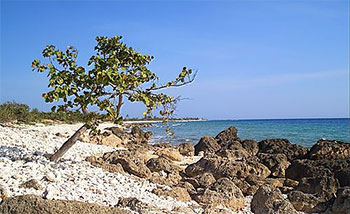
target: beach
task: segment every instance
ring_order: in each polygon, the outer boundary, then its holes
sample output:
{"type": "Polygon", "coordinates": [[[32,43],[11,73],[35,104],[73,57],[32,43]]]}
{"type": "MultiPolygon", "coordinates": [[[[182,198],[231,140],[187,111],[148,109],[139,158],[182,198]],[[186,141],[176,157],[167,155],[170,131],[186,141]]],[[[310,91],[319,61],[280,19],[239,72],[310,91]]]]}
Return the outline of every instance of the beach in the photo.
{"type": "MultiPolygon", "coordinates": [[[[120,198],[135,197],[144,203],[152,206],[156,213],[161,212],[169,213],[173,210],[186,210],[181,213],[188,213],[188,207],[194,207],[191,212],[196,213],[200,213],[204,210],[194,201],[189,201],[185,202],[169,197],[165,197],[156,195],[151,191],[159,187],[164,188],[169,188],[169,187],[148,182],[147,180],[141,180],[137,177],[132,175],[125,175],[118,173],[111,173],[100,168],[93,166],[84,159],[90,156],[118,150],[123,148],[79,142],[66,154],[62,160],[57,163],[50,162],[44,155],[48,153],[52,153],[62,145],[67,138],[75,132],[82,124],[67,125],[69,124],[49,125],[39,124],[35,126],[21,125],[13,127],[0,127],[0,166],[1,170],[0,177],[0,183],[5,192],[7,197],[31,194],[35,194],[46,199],[65,200],[71,200],[92,203],[107,206],[115,206],[118,202],[120,198]],[[19,188],[20,184],[32,179],[37,180],[41,187],[40,189],[30,188],[19,188]]],[[[251,200],[248,196],[246,210],[238,213],[250,213],[248,201],[251,200]]],[[[113,124],[102,124],[100,128],[108,127],[113,124]]]]}
{"type": "MultiPolygon", "coordinates": [[[[309,183],[303,178],[292,178],[299,165],[295,165],[295,161],[308,153],[308,149],[279,140],[261,142],[266,148],[259,148],[255,141],[240,140],[237,136],[237,130],[232,127],[220,133],[216,138],[204,137],[194,146],[188,142],[177,146],[166,144],[145,144],[145,131],[143,136],[138,135],[138,139],[131,135],[140,129],[132,128],[131,133],[123,134],[119,132],[123,127],[117,127],[109,123],[99,125],[99,129],[114,133],[118,130],[118,135],[106,135],[102,138],[83,136],[57,163],[47,160],[47,154],[51,154],[83,124],[29,125],[14,125],[10,127],[0,126],[0,180],[2,200],[5,204],[11,197],[33,194],[47,201],[55,201],[60,200],[89,203],[133,213],[232,213],[247,214],[264,212],[264,204],[256,205],[257,201],[261,201],[270,190],[276,193],[273,197],[285,207],[280,213],[301,213],[320,210],[327,211],[331,206],[322,209],[316,208],[317,203],[309,204],[305,201],[301,208],[297,199],[287,200],[296,192],[301,199],[306,196],[320,197],[320,202],[329,200],[330,195],[335,194],[338,188],[347,186],[346,180],[341,184],[328,184],[328,188],[321,186],[322,192],[331,191],[324,196],[319,196],[318,192],[300,193],[300,182],[309,183]],[[280,145],[282,154],[274,155],[272,144],[280,145]],[[134,142],[126,142],[127,135],[134,142]],[[295,210],[294,205],[300,210],[295,210]]],[[[350,155],[345,148],[344,156],[350,155]]],[[[350,165],[346,159],[344,163],[350,165]]]]}

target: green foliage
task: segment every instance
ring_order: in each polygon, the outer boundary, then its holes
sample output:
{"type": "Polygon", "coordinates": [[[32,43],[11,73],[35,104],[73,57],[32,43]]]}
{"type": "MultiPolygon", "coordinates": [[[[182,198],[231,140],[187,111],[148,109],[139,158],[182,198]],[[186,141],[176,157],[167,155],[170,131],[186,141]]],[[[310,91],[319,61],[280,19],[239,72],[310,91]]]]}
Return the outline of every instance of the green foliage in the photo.
{"type": "MultiPolygon", "coordinates": [[[[0,123],[12,122],[16,121],[20,123],[31,123],[42,122],[46,120],[59,121],[67,123],[84,122],[84,116],[81,112],[77,111],[55,112],[41,112],[35,108],[31,110],[28,105],[14,102],[7,102],[0,105],[0,123]]],[[[103,118],[99,115],[96,115],[96,118],[103,118]]]]}
{"type": "Polygon", "coordinates": [[[29,113],[29,106],[24,104],[20,104],[13,102],[7,102],[7,103],[0,105],[0,122],[7,122],[15,120],[23,121],[25,122],[30,120],[31,119],[29,113]]]}
{"type": "Polygon", "coordinates": [[[96,38],[95,54],[91,56],[87,64],[90,69],[88,70],[81,66],[77,65],[78,50],[69,45],[64,51],[58,49],[52,45],[47,46],[42,53],[43,57],[49,62],[43,63],[36,59],[32,62],[33,70],[39,72],[47,72],[50,91],[42,95],[45,101],[49,103],[61,101],[51,109],[58,112],[64,112],[70,109],[80,109],[84,113],[86,121],[96,121],[96,115],[92,115],[86,110],[91,106],[97,106],[100,112],[106,112],[105,117],[112,120],[116,123],[121,123],[123,119],[120,114],[121,107],[123,104],[123,99],[127,99],[131,102],[141,102],[146,106],[145,116],[152,116],[152,111],[159,108],[159,113],[163,118],[165,124],[174,112],[178,99],[163,93],[157,93],[159,90],[170,87],[178,87],[189,83],[193,81],[196,74],[192,70],[185,67],[183,69],[175,80],[159,85],[159,79],[157,75],[147,68],[154,57],[139,52],[121,42],[122,36],[115,36],[111,38],[101,36],[96,38]]]}

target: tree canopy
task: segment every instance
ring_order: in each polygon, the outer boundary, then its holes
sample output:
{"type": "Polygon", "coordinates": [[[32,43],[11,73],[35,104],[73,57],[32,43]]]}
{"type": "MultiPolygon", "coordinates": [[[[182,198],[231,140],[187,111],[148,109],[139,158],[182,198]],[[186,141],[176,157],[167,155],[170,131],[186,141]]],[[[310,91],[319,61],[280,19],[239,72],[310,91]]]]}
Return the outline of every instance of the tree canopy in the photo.
{"type": "Polygon", "coordinates": [[[122,36],[107,37],[99,35],[96,39],[95,53],[90,57],[86,68],[77,64],[78,52],[76,48],[69,46],[64,50],[59,50],[54,45],[49,45],[43,50],[42,55],[46,59],[46,63],[36,59],[32,63],[33,71],[46,72],[49,79],[48,86],[50,90],[42,95],[46,102],[51,103],[57,101],[62,101],[53,106],[52,111],[65,111],[69,109],[80,109],[85,115],[90,125],[94,123],[94,118],[89,117],[89,107],[96,106],[100,112],[106,112],[105,116],[117,123],[121,123],[123,119],[120,112],[125,98],[131,102],[141,102],[146,106],[145,116],[152,116],[153,111],[157,108],[165,123],[173,115],[178,99],[161,92],[160,91],[165,88],[182,86],[192,82],[196,76],[196,72],[191,69],[184,67],[175,80],[160,84],[158,76],[147,67],[155,57],[138,52],[133,48],[128,46],[121,41],[122,36]]]}

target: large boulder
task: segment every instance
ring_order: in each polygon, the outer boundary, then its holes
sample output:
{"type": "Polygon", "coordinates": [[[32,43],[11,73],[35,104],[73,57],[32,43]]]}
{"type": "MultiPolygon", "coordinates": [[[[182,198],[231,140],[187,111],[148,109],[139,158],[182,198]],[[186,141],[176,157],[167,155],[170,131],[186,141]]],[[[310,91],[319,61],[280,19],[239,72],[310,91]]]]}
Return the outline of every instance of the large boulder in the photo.
{"type": "Polygon", "coordinates": [[[350,143],[346,143],[338,141],[332,140],[325,140],[321,139],[314,145],[311,148],[307,155],[309,159],[318,160],[322,160],[326,159],[330,160],[341,159],[350,159],[350,143]]]}
{"type": "Polygon", "coordinates": [[[306,177],[301,179],[296,189],[305,193],[314,194],[315,194],[324,201],[327,201],[331,199],[336,192],[338,187],[339,187],[338,181],[334,178],[330,176],[331,177],[306,177]]]}
{"type": "Polygon", "coordinates": [[[229,128],[220,132],[215,138],[221,146],[224,146],[231,142],[236,140],[238,139],[237,134],[238,131],[237,130],[234,126],[230,126],[229,128]]]}
{"type": "Polygon", "coordinates": [[[310,194],[299,191],[293,191],[289,193],[288,194],[288,199],[294,207],[296,210],[309,213],[318,213],[326,211],[329,205],[327,202],[318,197],[313,194],[310,194]]]}
{"type": "Polygon", "coordinates": [[[0,205],[0,213],[4,214],[27,213],[53,214],[63,214],[67,213],[82,214],[87,214],[85,213],[94,214],[126,214],[131,212],[118,208],[97,205],[95,204],[86,203],[74,201],[56,200],[46,200],[39,196],[33,195],[23,195],[9,198],[4,198],[0,205]]]}
{"type": "Polygon", "coordinates": [[[262,153],[277,154],[281,153],[286,155],[286,156],[289,162],[295,159],[299,159],[304,158],[307,153],[308,149],[300,145],[292,144],[286,139],[265,139],[267,140],[260,141],[258,145],[259,145],[259,152],[262,153]]]}
{"type": "Polygon", "coordinates": [[[239,210],[243,208],[244,206],[245,200],[244,202],[244,197],[241,191],[233,182],[226,178],[222,178],[218,180],[208,188],[204,190],[203,194],[200,194],[195,197],[195,200],[200,203],[215,207],[217,206],[221,206],[226,207],[232,210],[239,210]]]}
{"type": "MultiPolygon", "coordinates": [[[[151,172],[145,165],[146,161],[148,161],[151,156],[149,152],[147,150],[141,149],[137,149],[139,150],[117,150],[112,152],[108,152],[104,154],[100,158],[99,162],[105,162],[105,164],[112,164],[116,165],[120,164],[122,167],[124,171],[139,177],[144,178],[149,178],[151,174],[151,172]]],[[[98,163],[102,166],[104,164],[98,163]]]]}
{"type": "Polygon", "coordinates": [[[321,177],[326,176],[328,177],[333,175],[332,171],[327,167],[320,165],[316,162],[311,160],[305,159],[301,159],[303,160],[297,160],[293,161],[289,167],[285,170],[285,177],[294,180],[298,181],[303,178],[306,177],[321,177]]]}
{"type": "Polygon", "coordinates": [[[332,211],[327,213],[337,214],[349,214],[350,212],[350,187],[339,188],[336,194],[336,198],[330,210],[330,211],[332,211]]]}
{"type": "Polygon", "coordinates": [[[190,177],[194,177],[204,173],[205,172],[209,172],[213,174],[216,179],[222,178],[223,177],[227,177],[233,179],[243,179],[250,175],[256,176],[260,179],[264,179],[270,175],[270,170],[264,165],[260,163],[253,158],[248,158],[247,160],[241,161],[232,160],[224,157],[219,156],[215,154],[207,154],[197,162],[190,165],[185,169],[185,173],[190,177]]]}
{"type": "Polygon", "coordinates": [[[251,210],[256,214],[296,214],[298,213],[290,202],[284,198],[282,194],[279,189],[266,185],[262,185],[258,190],[253,197],[253,199],[251,203],[251,210]]]}
{"type": "Polygon", "coordinates": [[[261,162],[262,163],[266,166],[268,167],[271,172],[271,175],[275,177],[285,177],[285,170],[289,167],[290,163],[287,159],[287,157],[283,154],[274,154],[258,153],[257,157],[258,156],[261,162]]]}
{"type": "Polygon", "coordinates": [[[214,153],[220,149],[221,147],[213,137],[212,137],[205,136],[201,138],[198,143],[194,146],[195,150],[195,155],[198,155],[202,150],[205,153],[214,153]]]}

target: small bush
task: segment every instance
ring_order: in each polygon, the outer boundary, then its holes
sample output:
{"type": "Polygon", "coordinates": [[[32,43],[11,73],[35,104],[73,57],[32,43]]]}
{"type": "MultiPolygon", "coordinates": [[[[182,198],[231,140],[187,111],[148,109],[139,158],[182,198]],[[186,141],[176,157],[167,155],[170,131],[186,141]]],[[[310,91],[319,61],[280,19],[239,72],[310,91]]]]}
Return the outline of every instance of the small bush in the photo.
{"type": "Polygon", "coordinates": [[[13,122],[27,123],[40,122],[46,120],[61,121],[66,123],[83,122],[84,120],[83,114],[78,111],[74,111],[62,112],[59,113],[55,112],[40,112],[36,107],[30,111],[30,107],[27,105],[14,102],[6,102],[0,106],[0,123],[13,122]]]}
{"type": "Polygon", "coordinates": [[[0,105],[0,122],[7,122],[16,120],[22,122],[28,122],[31,120],[31,116],[29,110],[29,106],[25,104],[21,104],[14,102],[7,102],[4,104],[0,105]]]}

